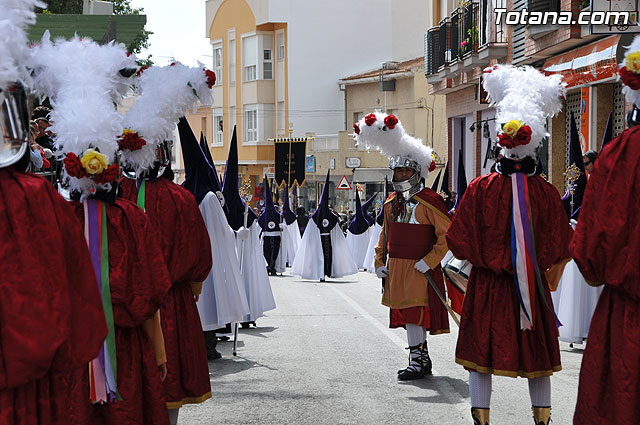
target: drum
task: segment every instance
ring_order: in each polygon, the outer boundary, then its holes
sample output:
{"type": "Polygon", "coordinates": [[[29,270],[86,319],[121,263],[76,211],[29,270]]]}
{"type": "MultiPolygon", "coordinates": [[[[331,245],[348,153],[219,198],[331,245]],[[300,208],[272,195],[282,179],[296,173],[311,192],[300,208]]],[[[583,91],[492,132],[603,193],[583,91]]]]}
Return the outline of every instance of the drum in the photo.
{"type": "Polygon", "coordinates": [[[452,257],[443,268],[443,271],[447,279],[463,294],[465,294],[470,273],[472,267],[471,263],[466,260],[462,260],[452,257]]]}

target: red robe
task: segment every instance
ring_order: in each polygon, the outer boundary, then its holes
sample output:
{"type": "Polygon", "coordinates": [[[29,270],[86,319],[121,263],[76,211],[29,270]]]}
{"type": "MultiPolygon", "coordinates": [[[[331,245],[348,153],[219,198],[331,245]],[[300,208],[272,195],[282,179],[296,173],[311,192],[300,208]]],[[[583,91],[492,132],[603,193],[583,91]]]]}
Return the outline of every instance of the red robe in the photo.
{"type": "MultiPolygon", "coordinates": [[[[117,388],[123,399],[112,403],[91,405],[89,399],[88,367],[81,372],[81,379],[76,380],[72,424],[163,425],[169,423],[162,385],[153,346],[142,325],[146,320],[152,318],[163,302],[170,287],[170,278],[157,239],[156,232],[144,212],[129,200],[118,199],[114,204],[106,204],[109,253],[109,276],[114,319],[117,359],[117,388]]],[[[81,203],[73,202],[77,215],[84,223],[84,211],[81,203]]]]}
{"type": "Polygon", "coordinates": [[[471,370],[514,377],[521,376],[532,378],[551,375],[555,371],[561,370],[558,336],[549,289],[544,273],[552,266],[569,258],[568,246],[572,233],[557,190],[539,176],[527,177],[528,183],[532,223],[537,260],[542,276],[546,306],[537,290],[534,306],[534,329],[525,331],[520,329],[520,310],[513,275],[511,252],[512,194],[511,177],[493,173],[477,178],[470,183],[458,207],[447,234],[448,247],[456,258],[469,260],[473,265],[464,299],[460,329],[456,349],[456,362],[471,370]]]}
{"type": "Polygon", "coordinates": [[[587,186],[575,235],[571,245],[571,252],[586,281],[605,285],[600,297],[591,322],[588,342],[582,362],[579,384],[577,405],[574,420],[574,424],[640,424],[640,186],[640,126],[635,126],[611,141],[599,155],[587,186]]]}
{"type": "MultiPolygon", "coordinates": [[[[168,375],[163,384],[168,408],[179,408],[185,403],[199,403],[211,397],[211,390],[208,363],[202,328],[191,284],[204,281],[212,268],[212,259],[209,236],[199,208],[192,193],[163,177],[156,180],[145,182],[145,210],[153,226],[158,232],[160,243],[171,278],[172,286],[166,301],[161,308],[161,318],[167,356],[168,375]]],[[[123,197],[136,202],[138,194],[136,180],[124,178],[121,182],[123,197]]]]}
{"type": "Polygon", "coordinates": [[[107,329],[97,284],[82,228],[71,207],[44,178],[3,167],[0,171],[0,404],[0,424],[67,424],[71,391],[62,378],[66,372],[85,367],[97,354],[107,333],[107,329]]]}

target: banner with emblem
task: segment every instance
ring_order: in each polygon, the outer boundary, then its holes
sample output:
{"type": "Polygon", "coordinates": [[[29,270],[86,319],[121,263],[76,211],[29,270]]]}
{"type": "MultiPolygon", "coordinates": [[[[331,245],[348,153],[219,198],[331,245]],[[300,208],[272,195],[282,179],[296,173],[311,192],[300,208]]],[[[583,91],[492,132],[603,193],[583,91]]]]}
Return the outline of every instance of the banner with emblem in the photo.
{"type": "Polygon", "coordinates": [[[306,146],[307,138],[282,138],[274,140],[275,144],[275,182],[279,187],[286,183],[290,188],[294,184],[301,186],[305,183],[306,153],[306,146]]]}

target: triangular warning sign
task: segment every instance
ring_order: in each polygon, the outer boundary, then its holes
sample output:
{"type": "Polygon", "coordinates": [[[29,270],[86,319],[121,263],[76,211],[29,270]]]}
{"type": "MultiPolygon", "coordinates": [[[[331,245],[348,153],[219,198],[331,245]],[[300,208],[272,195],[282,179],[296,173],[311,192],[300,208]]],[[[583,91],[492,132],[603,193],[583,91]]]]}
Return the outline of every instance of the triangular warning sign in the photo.
{"type": "Polygon", "coordinates": [[[345,175],[344,174],[338,185],[336,189],[341,190],[351,190],[352,188],[347,179],[345,175]]]}

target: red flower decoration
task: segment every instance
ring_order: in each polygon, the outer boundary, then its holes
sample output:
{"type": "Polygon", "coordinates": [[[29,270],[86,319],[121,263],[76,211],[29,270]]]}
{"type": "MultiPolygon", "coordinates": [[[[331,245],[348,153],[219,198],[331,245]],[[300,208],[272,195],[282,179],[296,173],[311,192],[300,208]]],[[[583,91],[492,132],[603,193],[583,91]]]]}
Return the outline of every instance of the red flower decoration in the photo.
{"type": "Polygon", "coordinates": [[[353,125],[354,133],[359,135],[360,133],[360,129],[357,123],[353,125]]]}
{"type": "Polygon", "coordinates": [[[143,66],[136,72],[136,76],[139,77],[145,70],[149,68],[148,66],[143,66]]]}
{"type": "Polygon", "coordinates": [[[203,68],[207,77],[207,84],[209,89],[211,89],[215,84],[216,80],[216,76],[214,72],[205,68],[203,68]]]}
{"type": "Polygon", "coordinates": [[[515,136],[515,138],[512,138],[505,133],[498,135],[499,142],[498,143],[502,146],[508,149],[512,149],[518,146],[526,145],[531,141],[531,137],[532,131],[530,127],[524,124],[518,131],[515,136]]]}
{"type": "Polygon", "coordinates": [[[99,184],[110,183],[116,181],[120,173],[119,165],[113,164],[107,168],[102,173],[94,175],[93,178],[94,182],[99,184]]]}
{"type": "Polygon", "coordinates": [[[82,164],[76,154],[70,151],[65,157],[63,161],[65,168],[68,175],[73,177],[80,178],[87,177],[88,175],[82,164]]]}
{"type": "Polygon", "coordinates": [[[393,115],[388,115],[384,120],[384,124],[385,124],[387,128],[392,129],[390,130],[394,129],[398,122],[398,119],[393,115]]]}
{"type": "Polygon", "coordinates": [[[640,75],[627,70],[626,67],[621,67],[619,70],[619,74],[621,77],[623,84],[624,84],[633,90],[637,90],[640,89],[640,75]]]}
{"type": "Polygon", "coordinates": [[[375,115],[376,114],[370,113],[372,114],[368,114],[365,118],[365,122],[367,126],[371,126],[375,123],[377,119],[375,115]]]}
{"type": "Polygon", "coordinates": [[[175,66],[177,62],[173,62],[169,64],[171,65],[169,66],[175,66]]]}
{"type": "Polygon", "coordinates": [[[429,172],[433,172],[436,168],[436,164],[434,160],[432,160],[430,165],[429,168],[429,172]]]}
{"type": "Polygon", "coordinates": [[[131,151],[140,150],[145,144],[146,146],[146,141],[137,134],[139,133],[135,132],[125,131],[122,137],[118,140],[119,150],[127,149],[131,151]]]}

